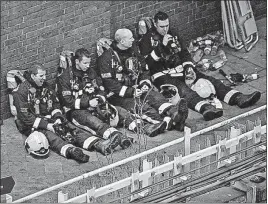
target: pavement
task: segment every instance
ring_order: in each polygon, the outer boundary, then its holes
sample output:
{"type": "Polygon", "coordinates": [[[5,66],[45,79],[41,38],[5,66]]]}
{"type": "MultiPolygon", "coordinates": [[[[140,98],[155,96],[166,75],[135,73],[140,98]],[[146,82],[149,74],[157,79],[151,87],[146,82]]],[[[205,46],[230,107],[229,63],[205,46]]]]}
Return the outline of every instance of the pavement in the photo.
{"type": "MultiPolygon", "coordinates": [[[[90,157],[90,162],[83,164],[79,164],[74,161],[62,157],[51,151],[49,158],[42,160],[35,159],[26,153],[24,146],[25,137],[18,132],[14,123],[14,117],[3,121],[1,128],[1,178],[12,176],[15,181],[15,186],[10,194],[14,200],[24,197],[28,195],[76,177],[101,167],[115,162],[160,145],[171,141],[178,138],[183,137],[183,133],[175,131],[166,132],[154,138],[145,137],[141,138],[142,144],[135,143],[133,147],[127,150],[117,150],[112,156],[104,157],[97,153],[93,152],[86,152],[90,157]]],[[[261,78],[247,83],[240,84],[233,88],[247,94],[257,90],[262,93],[261,99],[254,105],[248,108],[240,109],[235,106],[231,106],[223,104],[224,113],[223,117],[210,121],[204,121],[202,115],[190,110],[186,125],[191,128],[191,132],[195,132],[209,126],[220,122],[261,106],[267,104],[267,19],[264,17],[256,22],[259,34],[259,40],[249,53],[242,49],[237,51],[226,46],[224,48],[228,61],[222,68],[227,74],[234,73],[239,73],[252,74],[257,71],[261,78]]],[[[223,188],[213,192],[208,197],[200,196],[191,202],[206,202],[219,203],[233,199],[232,195],[242,195],[241,193],[228,188],[223,188]]],[[[82,180],[67,188],[69,193],[74,196],[85,193],[85,186],[95,186],[99,183],[108,183],[103,176],[86,181],[82,180]]],[[[65,187],[26,202],[33,202],[44,203],[57,202],[57,192],[61,190],[68,191],[65,187]]],[[[175,148],[170,148],[153,155],[152,160],[156,156],[158,157],[165,153],[173,156],[178,149],[183,149],[182,145],[175,148]]],[[[228,85],[228,81],[216,71],[206,73],[220,79],[228,85]]],[[[266,111],[251,117],[260,117],[266,122],[266,111]]],[[[139,139],[134,133],[126,132],[137,140],[139,139]]],[[[195,142],[204,141],[201,135],[195,142]]],[[[207,136],[213,141],[211,135],[207,136]]]]}

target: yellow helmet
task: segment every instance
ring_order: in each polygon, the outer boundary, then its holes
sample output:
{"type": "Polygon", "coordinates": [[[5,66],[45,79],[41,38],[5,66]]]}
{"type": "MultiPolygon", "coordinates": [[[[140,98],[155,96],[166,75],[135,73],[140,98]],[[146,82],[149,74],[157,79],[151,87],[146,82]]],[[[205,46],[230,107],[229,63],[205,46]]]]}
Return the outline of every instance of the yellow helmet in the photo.
{"type": "Polygon", "coordinates": [[[46,137],[43,133],[36,131],[34,131],[29,135],[25,141],[25,147],[28,153],[33,156],[44,157],[46,157],[49,153],[49,145],[48,141],[46,137]]]}

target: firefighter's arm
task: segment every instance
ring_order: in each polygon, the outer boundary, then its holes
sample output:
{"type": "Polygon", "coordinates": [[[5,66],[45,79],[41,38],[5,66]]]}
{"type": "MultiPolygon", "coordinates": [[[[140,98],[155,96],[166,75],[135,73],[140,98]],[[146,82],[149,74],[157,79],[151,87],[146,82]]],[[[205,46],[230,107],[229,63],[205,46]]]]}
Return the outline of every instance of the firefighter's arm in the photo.
{"type": "Polygon", "coordinates": [[[85,109],[89,107],[89,98],[87,95],[83,94],[81,98],[77,98],[77,100],[73,94],[72,94],[70,78],[66,73],[64,73],[63,74],[57,77],[57,83],[59,96],[62,101],[64,107],[65,106],[71,109],[85,109]]]}
{"type": "Polygon", "coordinates": [[[133,97],[134,89],[133,87],[123,85],[119,82],[116,80],[116,76],[115,75],[114,70],[112,70],[111,59],[112,56],[107,53],[108,52],[104,52],[102,56],[98,59],[98,66],[103,83],[104,87],[109,91],[111,91],[118,95],[122,97],[133,97]]]}
{"type": "Polygon", "coordinates": [[[17,112],[17,118],[22,121],[27,126],[31,126],[32,128],[39,129],[47,129],[48,122],[43,118],[36,116],[32,111],[29,103],[28,102],[28,93],[27,95],[28,90],[25,90],[25,92],[20,92],[22,93],[16,92],[13,94],[14,100],[14,104],[16,108],[17,112]]]}
{"type": "Polygon", "coordinates": [[[178,40],[181,46],[181,52],[177,52],[179,53],[179,56],[182,61],[182,65],[184,69],[184,71],[185,71],[190,68],[192,68],[194,71],[195,67],[194,64],[193,64],[191,55],[188,50],[183,40],[179,37],[178,36],[178,40]]]}

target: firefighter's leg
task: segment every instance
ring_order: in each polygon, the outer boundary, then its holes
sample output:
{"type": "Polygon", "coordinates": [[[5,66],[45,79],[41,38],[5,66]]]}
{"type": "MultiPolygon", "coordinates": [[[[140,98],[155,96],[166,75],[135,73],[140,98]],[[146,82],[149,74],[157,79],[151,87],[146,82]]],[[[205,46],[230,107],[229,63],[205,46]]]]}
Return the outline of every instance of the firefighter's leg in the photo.
{"type": "Polygon", "coordinates": [[[185,99],[187,103],[188,108],[189,108],[202,114],[205,120],[212,120],[214,119],[222,116],[223,112],[221,109],[217,109],[207,101],[202,98],[194,91],[187,86],[184,81],[181,80],[175,77],[160,77],[156,79],[154,83],[157,85],[157,88],[160,88],[160,86],[166,84],[170,84],[175,85],[178,89],[178,90],[180,97],[185,99]]]}
{"type": "Polygon", "coordinates": [[[105,140],[99,137],[97,137],[91,133],[82,129],[77,128],[76,126],[70,123],[67,125],[72,129],[73,129],[74,144],[77,146],[90,151],[94,151],[94,150],[104,155],[107,155],[111,153],[114,149],[114,148],[118,146],[116,139],[116,137],[113,137],[105,140]]]}
{"type": "Polygon", "coordinates": [[[260,99],[261,95],[262,94],[258,91],[256,91],[250,94],[247,94],[247,95],[240,92],[231,88],[232,87],[227,86],[220,81],[220,80],[210,76],[208,76],[200,72],[197,72],[197,76],[200,78],[204,78],[207,79],[214,85],[216,92],[217,97],[222,101],[230,105],[236,105],[241,108],[245,108],[250,106],[254,104],[260,99]]]}
{"type": "Polygon", "coordinates": [[[96,135],[105,140],[111,140],[112,144],[111,145],[112,149],[116,148],[120,143],[120,138],[123,134],[115,128],[105,123],[97,117],[92,115],[88,110],[76,110],[71,113],[72,122],[77,126],[82,128],[86,130],[89,128],[96,132],[96,135]]]}
{"type": "Polygon", "coordinates": [[[89,156],[83,153],[83,152],[80,148],[76,147],[72,144],[70,144],[64,140],[54,133],[50,131],[45,130],[41,132],[43,132],[47,138],[51,149],[57,153],[69,159],[73,159],[79,162],[83,163],[88,162],[89,158],[89,156]]]}
{"type": "MultiPolygon", "coordinates": [[[[174,105],[168,101],[168,99],[163,96],[160,92],[151,90],[147,95],[148,101],[150,105],[159,111],[159,114],[169,117],[172,121],[173,125],[174,126],[176,130],[182,131],[184,130],[185,122],[188,116],[188,112],[187,101],[183,98],[180,99],[176,105],[174,105]]],[[[168,129],[171,129],[170,124],[168,129]]]]}
{"type": "MultiPolygon", "coordinates": [[[[163,120],[162,116],[158,113],[159,112],[147,103],[141,98],[142,99],[135,98],[137,99],[129,98],[125,98],[113,97],[108,101],[112,104],[116,106],[118,106],[130,111],[131,113],[135,113],[137,114],[142,112],[142,118],[143,116],[145,120],[154,121],[161,121],[163,120]],[[142,106],[142,110],[140,110],[141,108],[142,106]],[[138,105],[141,104],[143,105],[138,105]]],[[[146,98],[145,100],[147,100],[146,98]]]]}
{"type": "Polygon", "coordinates": [[[138,133],[140,129],[144,130],[145,134],[149,136],[149,137],[153,137],[165,131],[167,125],[166,121],[160,121],[162,122],[157,121],[157,123],[153,123],[153,124],[141,119],[141,118],[136,116],[136,118],[134,114],[132,114],[123,108],[118,106],[115,108],[117,108],[119,115],[120,123],[129,130],[134,132],[137,133],[138,133]]]}

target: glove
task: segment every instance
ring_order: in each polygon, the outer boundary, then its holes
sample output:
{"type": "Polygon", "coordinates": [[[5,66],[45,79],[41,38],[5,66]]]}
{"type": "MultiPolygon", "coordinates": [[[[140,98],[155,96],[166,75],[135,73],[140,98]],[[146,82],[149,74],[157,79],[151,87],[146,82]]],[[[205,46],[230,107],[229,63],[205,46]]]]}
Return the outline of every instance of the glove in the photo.
{"type": "Polygon", "coordinates": [[[164,46],[167,46],[170,40],[174,39],[173,38],[170,34],[166,34],[165,36],[164,34],[163,41],[164,42],[162,42],[164,46]]]}
{"type": "Polygon", "coordinates": [[[140,89],[136,88],[134,91],[133,95],[135,96],[133,97],[140,97],[142,94],[143,93],[140,89]]]}
{"type": "Polygon", "coordinates": [[[98,102],[98,98],[95,98],[91,100],[90,99],[89,104],[90,106],[95,108],[96,106],[97,108],[98,102]]]}
{"type": "Polygon", "coordinates": [[[104,104],[106,101],[106,100],[105,96],[101,95],[95,95],[98,97],[98,101],[100,104],[104,104]]]}
{"type": "Polygon", "coordinates": [[[47,126],[47,130],[51,131],[55,133],[55,131],[53,127],[54,124],[52,123],[48,123],[47,126]]]}

